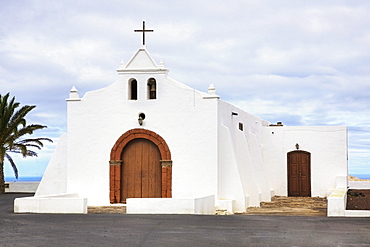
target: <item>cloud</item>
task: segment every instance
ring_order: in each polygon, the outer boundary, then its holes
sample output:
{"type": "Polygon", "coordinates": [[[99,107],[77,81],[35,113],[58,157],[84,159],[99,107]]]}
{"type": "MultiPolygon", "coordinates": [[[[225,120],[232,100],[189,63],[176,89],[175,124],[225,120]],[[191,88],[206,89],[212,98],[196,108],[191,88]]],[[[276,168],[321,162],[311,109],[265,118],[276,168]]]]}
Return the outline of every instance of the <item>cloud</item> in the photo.
{"type": "MultiPolygon", "coordinates": [[[[122,58],[126,63],[141,44],[141,34],[133,33],[133,29],[140,29],[144,19],[148,29],[154,29],[153,33],[147,34],[147,47],[157,63],[163,59],[173,78],[201,91],[207,91],[209,84],[213,83],[222,99],[230,102],[249,112],[272,122],[281,121],[288,125],[349,125],[349,143],[350,171],[365,171],[369,165],[367,148],[370,144],[369,128],[370,86],[369,80],[370,44],[370,1],[291,1],[255,0],[226,2],[221,0],[211,1],[184,1],[176,0],[167,2],[143,0],[74,1],[18,0],[20,1],[0,1],[0,93],[10,92],[23,104],[37,104],[28,121],[45,124],[50,127],[41,133],[56,139],[66,128],[66,99],[72,86],[76,86],[80,94],[107,86],[117,79],[116,69],[122,58]]],[[[45,150],[45,158],[50,152],[45,150]]]]}

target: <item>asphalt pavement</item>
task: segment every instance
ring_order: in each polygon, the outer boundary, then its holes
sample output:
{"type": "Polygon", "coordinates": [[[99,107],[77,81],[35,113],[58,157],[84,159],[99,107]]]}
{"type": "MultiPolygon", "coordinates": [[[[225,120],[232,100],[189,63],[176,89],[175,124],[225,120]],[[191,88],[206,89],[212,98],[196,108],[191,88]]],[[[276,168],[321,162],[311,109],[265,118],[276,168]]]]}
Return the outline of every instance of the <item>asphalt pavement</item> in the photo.
{"type": "Polygon", "coordinates": [[[370,246],[370,218],[331,218],[316,216],[277,216],[235,215],[221,216],[211,215],[136,215],[114,214],[89,214],[85,215],[61,214],[13,214],[13,200],[17,197],[30,196],[26,194],[2,194],[0,198],[0,246],[323,246],[370,246]]]}

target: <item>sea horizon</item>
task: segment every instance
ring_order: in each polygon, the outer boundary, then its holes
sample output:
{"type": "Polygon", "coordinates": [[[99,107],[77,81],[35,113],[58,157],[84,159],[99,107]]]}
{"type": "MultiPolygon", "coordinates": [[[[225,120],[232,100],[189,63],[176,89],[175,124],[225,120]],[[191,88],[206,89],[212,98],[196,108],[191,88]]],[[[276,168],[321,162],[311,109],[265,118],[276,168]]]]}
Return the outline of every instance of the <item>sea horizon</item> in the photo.
{"type": "Polygon", "coordinates": [[[5,177],[5,182],[40,182],[42,178],[42,176],[28,176],[26,177],[20,177],[17,179],[14,177],[5,177]]]}
{"type": "MultiPolygon", "coordinates": [[[[14,177],[5,177],[5,182],[40,182],[42,178],[42,176],[26,176],[24,177],[20,177],[17,179],[14,177]]],[[[370,174],[348,174],[355,177],[356,177],[360,179],[370,179],[370,174]]]]}
{"type": "Polygon", "coordinates": [[[348,174],[355,177],[356,177],[360,179],[370,179],[370,174],[348,174]]]}

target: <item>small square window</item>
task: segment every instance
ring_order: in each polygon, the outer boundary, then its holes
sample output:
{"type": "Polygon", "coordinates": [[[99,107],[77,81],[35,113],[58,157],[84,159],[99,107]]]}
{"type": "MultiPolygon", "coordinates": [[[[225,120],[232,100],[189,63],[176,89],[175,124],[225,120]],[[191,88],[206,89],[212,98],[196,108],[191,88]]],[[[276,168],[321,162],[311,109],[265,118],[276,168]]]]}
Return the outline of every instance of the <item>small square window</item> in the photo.
{"type": "Polygon", "coordinates": [[[239,122],[239,130],[243,131],[243,123],[239,122]]]}

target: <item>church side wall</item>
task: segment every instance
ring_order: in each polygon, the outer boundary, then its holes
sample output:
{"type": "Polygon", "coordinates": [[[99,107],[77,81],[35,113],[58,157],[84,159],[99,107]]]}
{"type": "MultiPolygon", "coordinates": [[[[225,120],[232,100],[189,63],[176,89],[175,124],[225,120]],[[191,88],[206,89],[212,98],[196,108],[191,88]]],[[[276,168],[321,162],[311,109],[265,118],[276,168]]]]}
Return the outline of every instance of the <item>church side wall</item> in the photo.
{"type": "Polygon", "coordinates": [[[220,144],[220,150],[222,150],[222,155],[220,155],[219,164],[219,183],[218,200],[234,200],[234,210],[240,211],[244,211],[246,207],[245,187],[242,180],[240,178],[240,172],[238,168],[238,162],[237,164],[236,154],[231,136],[230,129],[225,126],[226,125],[221,125],[219,135],[220,133],[219,139],[223,141],[220,144]]]}
{"type": "Polygon", "coordinates": [[[265,167],[262,154],[261,139],[261,129],[269,123],[257,117],[247,113],[225,102],[220,101],[219,106],[219,122],[220,126],[219,139],[219,153],[220,157],[219,168],[220,172],[219,177],[220,182],[219,199],[228,199],[236,200],[235,205],[237,211],[245,211],[246,207],[251,206],[259,206],[260,200],[269,201],[271,197],[269,182],[265,171],[265,167]],[[228,173],[222,172],[227,170],[228,173]],[[244,125],[241,128],[240,124],[244,125]]]}
{"type": "Polygon", "coordinates": [[[109,205],[109,162],[111,149],[120,136],[130,129],[143,128],[155,132],[165,140],[170,149],[172,160],[172,196],[176,198],[215,195],[217,191],[217,101],[213,99],[204,99],[201,93],[186,86],[182,87],[170,80],[163,74],[140,74],[128,76],[120,76],[119,80],[107,87],[93,92],[89,92],[79,101],[68,101],[68,193],[78,192],[80,196],[87,197],[89,205],[109,205]],[[153,76],[157,82],[157,99],[151,100],[147,99],[147,79],[153,76]],[[134,77],[138,83],[138,100],[128,100],[128,81],[134,77]],[[144,113],[146,117],[141,127],[138,122],[138,113],[144,113]]]}
{"type": "Polygon", "coordinates": [[[265,127],[263,131],[263,141],[265,162],[271,172],[270,179],[275,190],[275,194],[281,196],[287,196],[287,153],[296,150],[295,144],[299,143],[299,150],[307,151],[311,153],[311,196],[327,196],[330,191],[334,190],[336,185],[335,180],[336,176],[347,176],[348,172],[347,167],[347,129],[343,126],[312,126],[314,127],[298,126],[293,127],[287,126],[278,126],[274,127],[265,127]]]}

